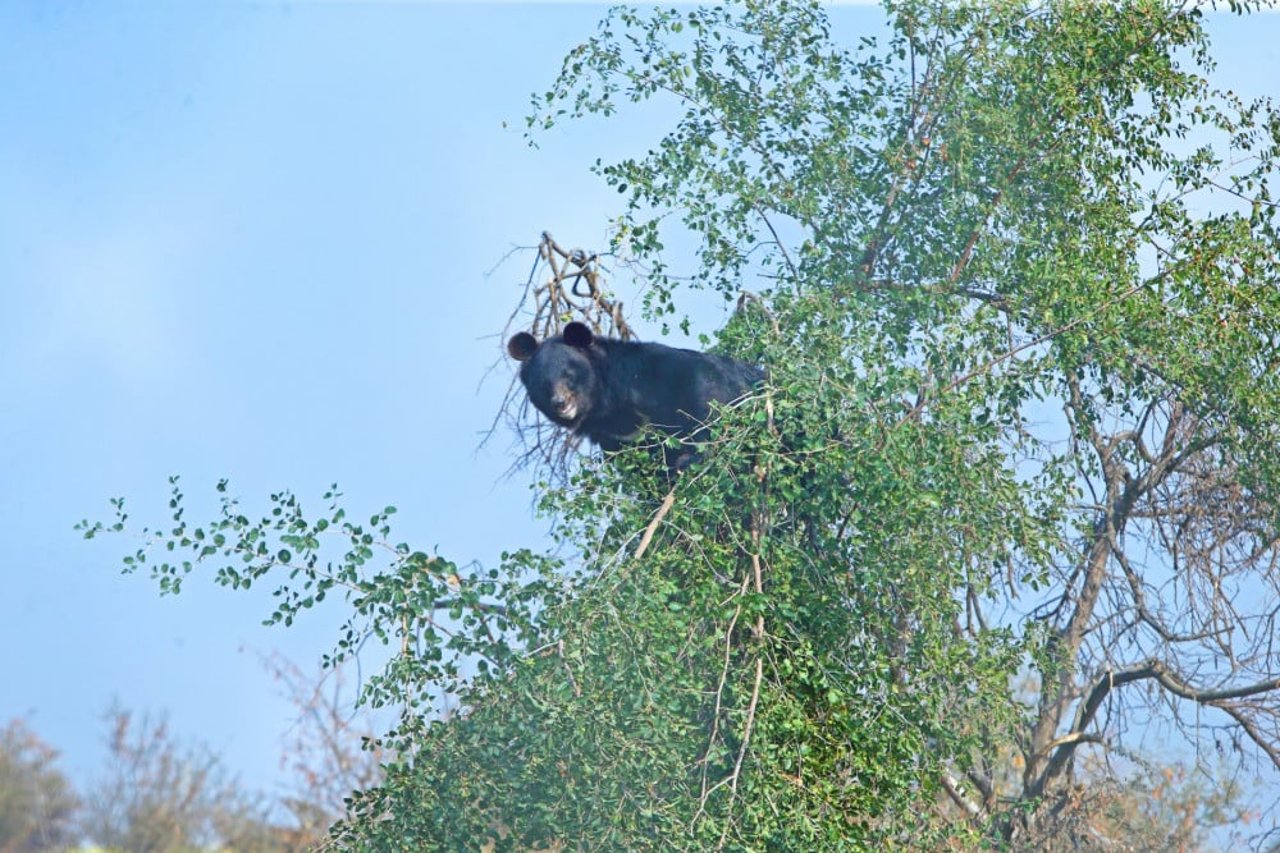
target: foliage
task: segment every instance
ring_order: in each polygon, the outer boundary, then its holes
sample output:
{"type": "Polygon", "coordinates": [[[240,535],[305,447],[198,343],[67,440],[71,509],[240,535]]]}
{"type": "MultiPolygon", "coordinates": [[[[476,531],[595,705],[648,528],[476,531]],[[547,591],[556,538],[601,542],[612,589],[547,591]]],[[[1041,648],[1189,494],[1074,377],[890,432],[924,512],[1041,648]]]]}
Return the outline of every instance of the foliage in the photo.
{"type": "Polygon", "coordinates": [[[1099,848],[1121,842],[1130,850],[1191,850],[1236,849],[1247,846],[1245,840],[1258,815],[1240,807],[1241,792],[1238,780],[1233,780],[1229,772],[1206,773],[1174,764],[1162,766],[1143,765],[1119,780],[1114,772],[1103,767],[1083,768],[1078,777],[1086,784],[1078,784],[1068,793],[1065,807],[1045,816],[1032,839],[1035,848],[1049,852],[1099,848]],[[1231,829],[1212,839],[1209,829],[1226,827],[1231,829]]]}
{"type": "Polygon", "coordinates": [[[353,713],[345,697],[342,669],[330,670],[319,681],[277,655],[265,661],[300,714],[285,752],[294,781],[287,795],[276,800],[250,793],[226,772],[220,759],[206,747],[179,742],[165,719],[139,715],[117,708],[108,713],[109,751],[105,772],[81,794],[55,765],[58,754],[18,719],[0,728],[0,853],[68,850],[87,841],[105,850],[142,851],[236,850],[245,853],[285,853],[315,849],[328,835],[328,827],[345,813],[345,799],[353,788],[375,784],[380,777],[378,751],[361,749],[374,733],[360,728],[369,715],[353,713]],[[288,826],[275,817],[277,811],[289,814],[288,826]]]}
{"type": "Polygon", "coordinates": [[[1280,121],[1268,103],[1247,103],[1208,87],[1209,55],[1198,8],[1144,0],[1114,3],[887,4],[889,32],[843,48],[817,3],[757,0],[729,6],[611,12],[535,104],[534,129],[662,97],[683,111],[647,155],[598,167],[625,199],[615,250],[646,270],[650,316],[675,316],[682,286],[756,290],[719,336],[722,350],[769,366],[768,388],[722,414],[711,451],[666,496],[644,448],[583,464],[568,484],[544,485],[541,508],[555,523],[553,552],[511,551],[495,569],[466,568],[392,540],[389,508],[361,526],[348,519],[332,489],[326,513],[310,519],[288,492],[253,521],[228,497],[212,524],[191,526],[175,481],[172,525],[125,562],[150,569],[169,592],[202,562],[217,562],[217,581],[237,589],[272,577],[282,624],[337,591],[354,612],[330,659],[340,661],[372,636],[393,647],[390,664],[364,686],[364,702],[402,708],[383,785],[356,794],[334,844],[379,849],[460,849],[487,838],[496,848],[745,849],[1102,845],[1156,830],[1108,811],[1107,790],[1144,790],[1111,761],[1141,748],[1131,733],[1155,725],[1180,736],[1189,754],[1236,756],[1235,773],[1280,768],[1280,664],[1273,649],[1280,466],[1280,300],[1274,180],[1280,121]],[[684,231],[698,239],[691,274],[676,270],[663,245],[684,231]]]}
{"type": "Polygon", "coordinates": [[[69,846],[76,840],[75,823],[78,801],[66,776],[54,766],[58,754],[42,741],[20,720],[12,720],[0,729],[0,850],[4,853],[30,853],[69,846]]]}
{"type": "Polygon", "coordinates": [[[136,853],[170,853],[223,847],[257,851],[278,850],[277,833],[270,825],[265,804],[258,798],[244,793],[213,753],[201,747],[186,747],[175,738],[164,719],[137,718],[130,712],[117,709],[110,712],[110,762],[105,775],[86,793],[83,822],[85,834],[104,847],[136,853]]]}

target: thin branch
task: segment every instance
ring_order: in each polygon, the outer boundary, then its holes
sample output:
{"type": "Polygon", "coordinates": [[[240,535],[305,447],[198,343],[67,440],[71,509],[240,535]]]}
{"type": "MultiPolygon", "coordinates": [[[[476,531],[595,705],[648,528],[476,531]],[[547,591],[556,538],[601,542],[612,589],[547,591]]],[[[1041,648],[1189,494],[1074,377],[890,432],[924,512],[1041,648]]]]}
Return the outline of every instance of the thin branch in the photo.
{"type": "Polygon", "coordinates": [[[639,560],[647,550],[656,530],[673,505],[675,497],[675,491],[674,486],[664,498],[657,512],[645,530],[634,556],[634,560],[639,560]]]}
{"type": "MultiPolygon", "coordinates": [[[[739,750],[730,783],[730,806],[735,799],[742,768],[748,748],[754,724],[754,720],[759,697],[763,674],[763,656],[757,656],[752,694],[749,702],[744,730],[743,741],[739,750]]],[[[726,842],[730,825],[730,821],[726,818],[725,824],[717,848],[722,850],[726,842]]]]}
{"type": "MultiPolygon", "coordinates": [[[[698,808],[691,823],[695,825],[700,816],[704,814],[709,795],[718,785],[709,789],[707,785],[707,774],[711,752],[718,734],[724,687],[727,681],[732,647],[732,634],[741,610],[741,606],[737,606],[725,634],[725,652],[723,665],[715,697],[715,705],[712,716],[712,729],[708,739],[707,751],[702,760],[702,769],[701,794],[698,808]]],[[[745,591],[747,580],[745,579],[739,593],[745,591]]]]}
{"type": "Polygon", "coordinates": [[[1157,659],[1150,659],[1140,664],[1117,671],[1109,670],[1098,680],[1079,709],[1071,732],[1047,745],[1057,749],[1033,786],[1028,786],[1028,790],[1036,795],[1042,794],[1048,783],[1059,774],[1078,744],[1088,742],[1100,742],[1099,738],[1084,731],[1092,722],[1107,696],[1115,689],[1134,682],[1153,679],[1175,696],[1221,710],[1233,718],[1249,736],[1272,760],[1280,769],[1280,753],[1257,729],[1254,723],[1232,701],[1280,689],[1280,677],[1238,687],[1209,690],[1194,687],[1175,674],[1164,662],[1157,659]]]}

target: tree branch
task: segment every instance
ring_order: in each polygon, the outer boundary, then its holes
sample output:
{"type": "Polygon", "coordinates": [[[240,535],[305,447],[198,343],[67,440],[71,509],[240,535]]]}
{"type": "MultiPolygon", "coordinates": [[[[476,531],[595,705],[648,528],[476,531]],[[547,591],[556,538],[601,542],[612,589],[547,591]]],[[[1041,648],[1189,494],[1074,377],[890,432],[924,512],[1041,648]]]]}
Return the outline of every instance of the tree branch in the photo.
{"type": "Polygon", "coordinates": [[[971,820],[976,821],[981,819],[984,812],[983,808],[966,796],[959,788],[959,781],[949,772],[943,771],[941,778],[942,785],[951,799],[971,820]]]}
{"type": "Polygon", "coordinates": [[[1280,769],[1280,753],[1262,734],[1241,708],[1230,703],[1237,700],[1280,689],[1280,677],[1233,688],[1211,689],[1196,688],[1180,678],[1162,661],[1153,658],[1135,666],[1117,671],[1109,670],[1096,682],[1079,709],[1071,732],[1048,745],[1056,751],[1034,784],[1027,789],[1036,796],[1041,795],[1047,786],[1062,770],[1078,745],[1085,742],[1101,743],[1099,736],[1087,734],[1085,730],[1093,721],[1108,695],[1115,689],[1134,682],[1153,679],[1175,696],[1221,710],[1233,718],[1249,736],[1273,761],[1280,769]]]}

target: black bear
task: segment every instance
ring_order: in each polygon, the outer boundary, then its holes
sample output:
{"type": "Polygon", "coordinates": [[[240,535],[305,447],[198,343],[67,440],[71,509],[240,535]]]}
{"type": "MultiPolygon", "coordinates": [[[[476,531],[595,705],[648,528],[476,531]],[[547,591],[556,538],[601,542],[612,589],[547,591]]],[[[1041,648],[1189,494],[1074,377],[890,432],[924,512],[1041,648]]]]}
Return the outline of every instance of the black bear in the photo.
{"type": "MultiPolygon", "coordinates": [[[[597,337],[584,323],[568,323],[561,334],[539,343],[532,335],[521,331],[508,341],[508,353],[521,363],[520,378],[533,405],[553,422],[585,436],[606,451],[615,451],[636,440],[641,429],[647,425],[683,439],[698,438],[709,416],[711,402],[728,403],[746,394],[766,377],[762,369],[727,357],[652,343],[629,342],[597,337]]],[[[698,457],[691,446],[663,450],[669,471],[680,471],[698,457]]]]}

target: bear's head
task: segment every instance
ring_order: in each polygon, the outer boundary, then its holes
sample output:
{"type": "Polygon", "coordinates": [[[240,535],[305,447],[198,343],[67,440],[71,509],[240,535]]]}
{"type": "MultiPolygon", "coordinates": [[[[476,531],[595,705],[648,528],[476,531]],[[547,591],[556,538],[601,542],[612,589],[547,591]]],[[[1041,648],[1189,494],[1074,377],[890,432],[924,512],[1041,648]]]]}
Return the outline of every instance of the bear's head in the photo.
{"type": "Polygon", "coordinates": [[[520,378],[533,405],[552,421],[564,427],[576,428],[587,418],[601,398],[601,381],[597,364],[599,353],[593,352],[594,335],[588,327],[578,322],[571,322],[564,327],[562,334],[540,343],[529,333],[519,332],[508,341],[507,350],[512,358],[521,362],[520,378]]]}

